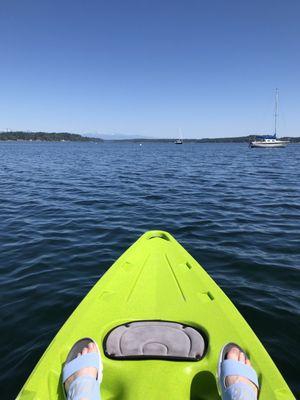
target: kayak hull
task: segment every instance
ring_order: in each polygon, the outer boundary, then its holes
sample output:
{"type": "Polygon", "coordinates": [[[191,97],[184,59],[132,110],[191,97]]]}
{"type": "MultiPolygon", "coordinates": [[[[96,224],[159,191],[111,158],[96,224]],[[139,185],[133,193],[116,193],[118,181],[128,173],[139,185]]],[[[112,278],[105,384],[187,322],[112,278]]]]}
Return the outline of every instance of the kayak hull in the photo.
{"type": "Polygon", "coordinates": [[[70,349],[75,342],[84,337],[92,337],[98,344],[104,364],[103,381],[101,385],[102,399],[144,400],[145,398],[162,399],[220,399],[216,379],[219,354],[224,345],[230,342],[238,343],[249,355],[253,366],[257,370],[261,387],[259,400],[283,399],[287,400],[295,398],[272,360],[257,337],[230,300],[199,264],[191,256],[169,233],[160,231],[150,231],[141,236],[112,266],[95,285],[72,314],[54,338],[18,395],[17,400],[39,399],[44,400],[64,399],[61,384],[61,370],[70,349]],[[203,333],[207,340],[207,347],[205,355],[200,361],[187,361],[150,359],[144,360],[119,360],[108,358],[103,351],[103,344],[109,332],[120,325],[136,321],[149,321],[149,320],[172,321],[193,327],[203,333]]]}

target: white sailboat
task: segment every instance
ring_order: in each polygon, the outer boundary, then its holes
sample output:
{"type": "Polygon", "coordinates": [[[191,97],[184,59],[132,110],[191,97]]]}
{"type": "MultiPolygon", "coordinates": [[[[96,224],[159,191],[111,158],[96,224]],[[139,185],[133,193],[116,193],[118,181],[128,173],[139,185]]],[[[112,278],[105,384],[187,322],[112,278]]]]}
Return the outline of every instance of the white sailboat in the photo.
{"type": "Polygon", "coordinates": [[[182,133],[181,129],[179,129],[179,133],[180,137],[176,139],[175,139],[174,143],[177,144],[183,144],[182,133]]]}
{"type": "Polygon", "coordinates": [[[256,135],[254,140],[249,143],[249,147],[254,148],[271,148],[286,147],[289,142],[290,141],[278,140],[277,137],[277,129],[278,107],[278,90],[276,87],[275,96],[275,102],[274,123],[274,134],[272,135],[256,135]]]}

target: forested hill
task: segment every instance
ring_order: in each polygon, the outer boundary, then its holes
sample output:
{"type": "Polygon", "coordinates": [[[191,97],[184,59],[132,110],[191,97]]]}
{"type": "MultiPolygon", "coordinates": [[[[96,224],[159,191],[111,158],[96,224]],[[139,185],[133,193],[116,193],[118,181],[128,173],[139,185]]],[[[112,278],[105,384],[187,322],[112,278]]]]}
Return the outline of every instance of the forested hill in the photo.
{"type": "Polygon", "coordinates": [[[36,141],[45,141],[49,142],[58,141],[62,141],[91,142],[102,142],[103,140],[99,138],[86,137],[79,134],[75,134],[64,132],[60,133],[52,132],[54,133],[40,132],[35,132],[13,131],[9,131],[5,132],[0,132],[0,141],[6,141],[11,140],[15,141],[19,140],[36,141]]]}

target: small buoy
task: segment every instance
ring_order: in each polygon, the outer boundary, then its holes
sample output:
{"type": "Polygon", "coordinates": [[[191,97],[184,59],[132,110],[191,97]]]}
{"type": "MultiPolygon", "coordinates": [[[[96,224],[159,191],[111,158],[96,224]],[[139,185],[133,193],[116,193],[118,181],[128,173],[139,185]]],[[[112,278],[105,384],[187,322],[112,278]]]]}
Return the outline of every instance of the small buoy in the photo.
{"type": "Polygon", "coordinates": [[[142,146],[142,143],[140,143],[139,146],[142,146]]]}

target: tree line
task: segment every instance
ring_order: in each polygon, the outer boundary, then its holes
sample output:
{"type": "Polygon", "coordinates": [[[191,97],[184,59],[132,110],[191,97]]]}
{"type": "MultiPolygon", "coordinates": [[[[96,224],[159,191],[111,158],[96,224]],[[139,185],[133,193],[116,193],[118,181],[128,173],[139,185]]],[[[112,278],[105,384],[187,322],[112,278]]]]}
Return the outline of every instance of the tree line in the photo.
{"type": "Polygon", "coordinates": [[[14,141],[18,140],[39,141],[72,141],[89,142],[93,141],[94,142],[102,142],[103,140],[99,138],[95,138],[83,136],[79,134],[74,134],[66,132],[59,132],[61,133],[53,132],[50,133],[46,132],[35,132],[13,131],[8,131],[4,132],[0,132],[0,140],[5,141],[10,140],[14,140],[14,141]]]}

